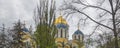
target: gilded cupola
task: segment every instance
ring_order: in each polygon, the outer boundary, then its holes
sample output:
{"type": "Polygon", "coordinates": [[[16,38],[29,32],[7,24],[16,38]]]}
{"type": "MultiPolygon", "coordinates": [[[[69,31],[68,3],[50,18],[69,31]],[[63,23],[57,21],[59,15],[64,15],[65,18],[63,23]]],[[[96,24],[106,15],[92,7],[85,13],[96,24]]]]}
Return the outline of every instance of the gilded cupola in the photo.
{"type": "Polygon", "coordinates": [[[60,24],[65,24],[66,26],[67,23],[65,19],[61,16],[59,16],[55,21],[55,25],[60,24]]]}

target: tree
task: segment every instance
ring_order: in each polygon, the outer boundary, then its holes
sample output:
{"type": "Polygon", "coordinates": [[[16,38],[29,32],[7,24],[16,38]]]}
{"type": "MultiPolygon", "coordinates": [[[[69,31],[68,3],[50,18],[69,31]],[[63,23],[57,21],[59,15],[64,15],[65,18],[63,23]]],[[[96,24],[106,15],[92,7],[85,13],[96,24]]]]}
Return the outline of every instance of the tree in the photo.
{"type": "Polygon", "coordinates": [[[56,28],[54,24],[55,16],[55,9],[56,9],[55,5],[55,1],[53,0],[39,0],[39,4],[38,4],[37,8],[34,13],[35,13],[34,19],[35,19],[36,26],[36,30],[34,34],[35,35],[35,39],[37,44],[40,48],[53,48],[55,45],[55,40],[54,35],[55,37],[56,28]]]}
{"type": "Polygon", "coordinates": [[[21,34],[20,34],[22,31],[23,24],[20,22],[20,20],[16,23],[15,24],[12,30],[10,30],[14,33],[12,34],[13,42],[11,42],[11,43],[13,47],[13,48],[22,47],[23,45],[23,43],[21,41],[21,34]]]}
{"type": "Polygon", "coordinates": [[[100,38],[95,41],[98,45],[97,48],[114,48],[115,46],[114,45],[114,41],[113,43],[114,39],[111,37],[114,36],[110,33],[103,32],[105,33],[103,34],[99,34],[98,38],[99,37],[100,38]]]}
{"type": "Polygon", "coordinates": [[[7,47],[7,43],[8,39],[7,40],[8,36],[4,33],[6,32],[4,23],[2,28],[1,26],[1,30],[0,39],[0,47],[7,47]]]}
{"type": "Polygon", "coordinates": [[[119,20],[120,21],[119,17],[120,18],[119,14],[120,10],[120,1],[118,0],[104,0],[96,1],[96,4],[94,5],[89,4],[87,1],[87,0],[82,1],[84,0],[71,0],[71,2],[66,2],[65,0],[64,5],[66,6],[61,9],[66,10],[73,13],[79,13],[86,17],[88,19],[92,21],[98,25],[100,25],[98,27],[102,26],[101,27],[108,30],[109,29],[112,33],[113,31],[115,41],[114,44],[115,48],[119,48],[118,43],[118,33],[117,29],[120,27],[118,27],[120,24],[119,20]],[[88,13],[85,12],[85,10],[89,9],[87,8],[91,8],[96,9],[100,11],[99,13],[97,12],[95,13],[99,15],[95,16],[100,18],[95,19],[91,17],[88,13]],[[105,3],[109,6],[106,6],[110,8],[108,9],[106,9],[101,6],[105,5],[105,3]],[[73,6],[76,4],[80,6],[80,7],[73,6]],[[105,21],[107,21],[107,22],[105,25],[105,21]]]}

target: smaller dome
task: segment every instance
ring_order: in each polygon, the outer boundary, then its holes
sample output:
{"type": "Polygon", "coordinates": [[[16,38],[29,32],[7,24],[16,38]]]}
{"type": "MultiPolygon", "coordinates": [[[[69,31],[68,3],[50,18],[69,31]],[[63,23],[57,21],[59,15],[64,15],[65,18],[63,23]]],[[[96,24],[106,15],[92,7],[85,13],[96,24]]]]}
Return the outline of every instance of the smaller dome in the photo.
{"type": "Polygon", "coordinates": [[[29,32],[29,30],[25,27],[21,30],[24,32],[29,32]]]}
{"type": "Polygon", "coordinates": [[[56,27],[59,28],[67,28],[67,25],[63,24],[57,24],[56,27]]]}
{"type": "Polygon", "coordinates": [[[81,35],[84,35],[79,29],[73,33],[76,35],[79,34],[81,35]]]}

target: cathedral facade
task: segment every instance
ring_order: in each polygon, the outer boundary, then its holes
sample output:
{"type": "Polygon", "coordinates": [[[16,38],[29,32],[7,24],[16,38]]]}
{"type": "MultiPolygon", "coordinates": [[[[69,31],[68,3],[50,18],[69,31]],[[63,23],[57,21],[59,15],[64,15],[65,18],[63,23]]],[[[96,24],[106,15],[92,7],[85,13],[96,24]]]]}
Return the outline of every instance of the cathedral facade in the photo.
{"type": "Polygon", "coordinates": [[[55,21],[55,24],[57,28],[57,31],[55,37],[55,42],[58,48],[85,48],[84,43],[83,39],[84,41],[84,35],[80,30],[79,28],[74,32],[72,36],[72,40],[69,40],[69,30],[68,32],[69,28],[69,25],[68,25],[66,20],[60,15],[55,21]]]}

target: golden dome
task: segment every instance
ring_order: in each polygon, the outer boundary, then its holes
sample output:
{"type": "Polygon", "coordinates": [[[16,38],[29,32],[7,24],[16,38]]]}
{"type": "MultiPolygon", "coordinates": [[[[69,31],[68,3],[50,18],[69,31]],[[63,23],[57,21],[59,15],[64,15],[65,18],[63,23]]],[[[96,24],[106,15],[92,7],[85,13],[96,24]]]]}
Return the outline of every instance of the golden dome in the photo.
{"type": "Polygon", "coordinates": [[[58,24],[67,24],[66,20],[61,16],[56,19],[55,20],[55,25],[58,24]]]}

